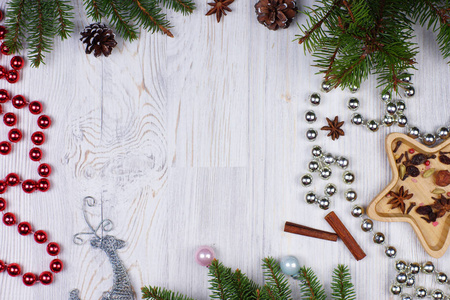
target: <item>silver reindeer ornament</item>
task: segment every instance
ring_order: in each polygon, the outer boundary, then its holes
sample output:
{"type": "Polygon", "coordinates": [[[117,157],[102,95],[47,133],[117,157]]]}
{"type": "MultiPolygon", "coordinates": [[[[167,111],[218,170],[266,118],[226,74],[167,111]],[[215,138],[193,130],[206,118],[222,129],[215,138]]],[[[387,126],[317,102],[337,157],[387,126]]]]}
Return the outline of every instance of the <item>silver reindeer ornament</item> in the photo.
{"type": "MultiPolygon", "coordinates": [[[[83,205],[83,212],[84,218],[89,228],[88,232],[77,233],[74,237],[74,243],[79,245],[83,244],[87,241],[86,236],[90,236],[89,240],[90,244],[93,248],[102,250],[108,257],[113,269],[113,285],[111,289],[103,293],[101,300],[132,300],[136,299],[127,271],[125,267],[117,254],[117,250],[123,248],[126,243],[122,240],[120,240],[111,235],[107,235],[103,236],[103,233],[111,231],[113,227],[110,219],[103,219],[95,229],[89,221],[87,213],[87,207],[93,207],[96,203],[95,199],[91,197],[85,197],[83,205]],[[99,235],[99,230],[102,233],[99,235]]],[[[79,291],[75,289],[70,292],[69,300],[81,300],[79,296],[79,291]]]]}

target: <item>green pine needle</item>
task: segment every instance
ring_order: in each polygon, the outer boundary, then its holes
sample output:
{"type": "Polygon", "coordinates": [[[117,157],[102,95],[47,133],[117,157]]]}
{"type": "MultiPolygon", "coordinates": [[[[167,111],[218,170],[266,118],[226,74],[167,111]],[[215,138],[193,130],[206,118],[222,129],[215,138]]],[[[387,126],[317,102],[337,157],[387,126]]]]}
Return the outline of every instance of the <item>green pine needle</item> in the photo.
{"type": "Polygon", "coordinates": [[[210,286],[210,290],[212,291],[211,298],[214,299],[220,299],[222,300],[231,299],[232,292],[230,288],[232,279],[232,273],[231,269],[226,267],[221,263],[217,260],[215,258],[209,267],[209,275],[211,279],[209,280],[210,286]]]}
{"type": "Polygon", "coordinates": [[[148,286],[149,287],[144,287],[141,289],[142,295],[142,299],[166,300],[195,300],[192,298],[190,298],[181,294],[173,292],[169,290],[162,288],[158,287],[154,287],[148,286]]]}
{"type": "Polygon", "coordinates": [[[301,284],[300,282],[301,299],[308,300],[326,300],[326,296],[324,288],[314,272],[311,268],[302,267],[300,270],[300,276],[301,284]]]}
{"type": "Polygon", "coordinates": [[[263,266],[264,276],[266,283],[262,291],[263,295],[263,299],[286,300],[291,299],[291,292],[288,281],[283,274],[279,265],[277,261],[271,257],[263,259],[263,266]]]}
{"type": "Polygon", "coordinates": [[[332,287],[332,300],[356,300],[356,293],[353,285],[351,281],[351,277],[349,268],[343,265],[339,265],[333,270],[331,289],[332,287]]]}

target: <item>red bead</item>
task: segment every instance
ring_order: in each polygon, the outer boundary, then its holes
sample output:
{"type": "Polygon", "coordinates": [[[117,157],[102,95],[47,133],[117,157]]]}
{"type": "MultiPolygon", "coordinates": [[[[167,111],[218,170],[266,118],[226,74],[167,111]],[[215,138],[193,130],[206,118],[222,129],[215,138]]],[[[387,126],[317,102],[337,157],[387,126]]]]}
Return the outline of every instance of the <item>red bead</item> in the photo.
{"type": "Polygon", "coordinates": [[[6,113],[3,118],[3,121],[6,126],[10,126],[11,127],[17,124],[17,118],[15,114],[13,113],[6,113]]]}
{"type": "Polygon", "coordinates": [[[16,70],[18,70],[22,69],[24,65],[24,61],[22,57],[18,56],[14,56],[11,60],[10,63],[11,67],[16,70]]]}
{"type": "Polygon", "coordinates": [[[5,192],[7,188],[7,183],[4,181],[0,181],[0,194],[6,193],[5,192]]]}
{"type": "Polygon", "coordinates": [[[44,163],[44,164],[39,165],[38,170],[38,174],[43,177],[48,177],[51,173],[51,169],[50,165],[44,163]]]}
{"type": "Polygon", "coordinates": [[[6,264],[2,261],[0,259],[0,273],[4,271],[6,268],[6,264]]]}
{"type": "Polygon", "coordinates": [[[8,186],[15,186],[19,184],[20,182],[20,176],[15,173],[11,173],[6,176],[5,180],[8,186]]]}
{"type": "Polygon", "coordinates": [[[428,159],[425,163],[426,166],[429,166],[431,163],[428,159]]]}
{"type": "Polygon", "coordinates": [[[27,104],[27,102],[24,96],[20,95],[17,95],[12,98],[12,103],[15,108],[20,109],[24,108],[27,104]]]}
{"type": "Polygon", "coordinates": [[[42,230],[39,230],[34,233],[34,238],[37,243],[42,244],[46,242],[48,238],[46,232],[42,230]]]}
{"type": "Polygon", "coordinates": [[[20,275],[21,273],[21,269],[19,265],[15,263],[14,263],[7,265],[7,271],[9,275],[14,277],[20,275]]]}
{"type": "Polygon", "coordinates": [[[0,211],[4,211],[6,208],[6,200],[4,198],[0,198],[0,211]]]}
{"type": "Polygon", "coordinates": [[[1,66],[0,67],[0,79],[6,78],[8,72],[7,71],[5,67],[1,66]]]}
{"type": "Polygon", "coordinates": [[[0,89],[0,103],[5,103],[10,100],[10,95],[8,91],[4,89],[0,89]]]}
{"type": "Polygon", "coordinates": [[[45,271],[46,272],[42,272],[39,276],[39,281],[44,285],[48,285],[52,283],[53,279],[53,274],[51,272],[45,271]]]}
{"type": "Polygon", "coordinates": [[[20,76],[18,71],[14,70],[9,70],[6,74],[6,80],[10,83],[14,83],[18,82],[20,76]]]}
{"type": "Polygon", "coordinates": [[[35,132],[34,132],[31,137],[32,142],[36,145],[42,145],[45,141],[45,136],[43,132],[39,131],[35,132]]]}
{"type": "Polygon", "coordinates": [[[415,153],[415,150],[412,148],[407,151],[411,154],[415,153]]]}
{"type": "Polygon", "coordinates": [[[31,273],[25,273],[23,276],[23,283],[27,286],[33,286],[37,280],[37,276],[35,274],[31,273]]]}
{"type": "Polygon", "coordinates": [[[31,113],[36,115],[42,113],[42,104],[38,101],[32,101],[29,105],[29,109],[31,113]]]}
{"type": "Polygon", "coordinates": [[[0,143],[0,154],[5,155],[9,154],[11,151],[11,144],[9,142],[5,141],[1,142],[0,143]]]}
{"type": "Polygon", "coordinates": [[[4,39],[7,32],[6,28],[4,26],[0,26],[0,40],[3,40],[4,39]]]}
{"type": "Polygon", "coordinates": [[[57,243],[53,242],[52,242],[47,245],[47,250],[48,254],[52,256],[56,256],[58,255],[60,251],[60,247],[57,243]]]}
{"type": "Polygon", "coordinates": [[[42,156],[42,150],[36,147],[30,150],[29,155],[30,159],[34,161],[38,161],[41,160],[42,156]]]}
{"type": "Polygon", "coordinates": [[[42,129],[46,129],[50,127],[51,123],[51,118],[46,115],[41,115],[38,119],[38,126],[42,129]]]}
{"type": "Polygon", "coordinates": [[[58,259],[55,259],[51,261],[50,266],[50,270],[55,273],[56,273],[60,272],[63,268],[63,263],[62,261],[58,259]]]}
{"type": "Polygon", "coordinates": [[[22,188],[25,193],[32,193],[36,189],[36,185],[37,185],[35,181],[31,180],[25,180],[22,184],[22,188]]]}
{"type": "Polygon", "coordinates": [[[3,223],[8,226],[11,226],[16,224],[16,218],[14,214],[9,212],[3,215],[3,223]]]}
{"type": "Polygon", "coordinates": [[[5,43],[2,43],[0,47],[0,51],[3,55],[7,55],[11,54],[9,52],[9,47],[7,47],[5,43]]]}
{"type": "Polygon", "coordinates": [[[22,222],[18,224],[18,231],[20,235],[25,235],[23,236],[30,234],[32,230],[31,227],[31,225],[27,222],[22,222]]]}
{"type": "Polygon", "coordinates": [[[50,183],[48,179],[44,178],[43,178],[38,181],[37,187],[39,191],[44,192],[48,191],[50,187],[50,183]]]}
{"type": "Polygon", "coordinates": [[[11,142],[15,143],[19,142],[22,138],[22,134],[20,130],[16,128],[14,128],[9,131],[8,137],[11,142]]]}

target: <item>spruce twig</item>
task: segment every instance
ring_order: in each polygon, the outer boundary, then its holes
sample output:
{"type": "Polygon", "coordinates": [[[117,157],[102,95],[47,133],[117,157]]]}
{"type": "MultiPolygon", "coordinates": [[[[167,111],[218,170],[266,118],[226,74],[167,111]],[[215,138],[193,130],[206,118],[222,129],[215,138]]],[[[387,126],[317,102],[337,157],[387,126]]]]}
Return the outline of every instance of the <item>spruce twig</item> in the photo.
{"type": "Polygon", "coordinates": [[[291,299],[291,292],[288,281],[283,274],[279,265],[274,258],[270,257],[263,259],[263,264],[264,276],[266,283],[264,286],[263,292],[271,299],[280,300],[286,300],[291,299]]]}
{"type": "Polygon", "coordinates": [[[163,288],[155,287],[147,286],[149,287],[144,287],[141,289],[142,295],[142,299],[166,300],[195,300],[192,298],[190,298],[181,294],[173,292],[169,290],[163,288]]]}
{"type": "Polygon", "coordinates": [[[352,285],[350,272],[348,267],[343,265],[339,265],[334,269],[332,277],[332,285],[331,283],[332,291],[332,300],[356,300],[356,295],[353,284],[352,285]]]}
{"type": "Polygon", "coordinates": [[[309,300],[326,300],[326,295],[323,286],[318,279],[316,275],[311,268],[302,267],[300,270],[300,280],[302,281],[300,284],[301,295],[302,299],[309,300]]]}

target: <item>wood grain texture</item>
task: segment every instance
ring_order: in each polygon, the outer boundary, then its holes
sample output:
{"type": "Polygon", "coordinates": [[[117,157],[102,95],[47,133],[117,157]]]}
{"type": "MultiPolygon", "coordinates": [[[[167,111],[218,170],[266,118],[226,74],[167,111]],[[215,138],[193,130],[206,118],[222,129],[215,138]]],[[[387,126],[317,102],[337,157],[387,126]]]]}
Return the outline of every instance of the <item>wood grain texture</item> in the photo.
{"type": "MultiPolygon", "coordinates": [[[[312,267],[329,287],[331,270],[339,263],[349,264],[357,289],[358,299],[390,299],[387,289],[394,274],[392,262],[384,258],[383,248],[374,245],[371,236],[359,230],[360,220],[349,216],[350,205],[341,197],[334,197],[332,208],[341,218],[368,256],[360,262],[355,262],[343,244],[301,237],[283,232],[283,225],[287,220],[327,231],[332,230],[323,218],[326,213],[305,204],[303,199],[305,191],[297,181],[306,170],[312,143],[306,142],[304,113],[311,108],[307,101],[308,94],[319,90],[320,81],[310,55],[304,55],[302,47],[292,41],[300,30],[293,24],[289,29],[271,32],[257,22],[252,1],[234,1],[230,7],[233,11],[218,25],[214,17],[205,17],[208,1],[196,1],[197,10],[187,18],[168,10],[175,38],[142,32],[139,41],[125,43],[119,38],[117,47],[108,59],[85,55],[77,33],[66,42],[55,41],[55,51],[47,55],[46,65],[38,69],[25,68],[21,81],[12,86],[1,80],[0,87],[33,99],[42,100],[46,111],[54,120],[45,148],[45,160],[53,166],[52,187],[48,193],[27,195],[14,188],[5,194],[20,220],[29,220],[35,227],[47,230],[51,239],[60,242],[65,269],[50,287],[25,287],[19,279],[0,274],[0,300],[67,300],[70,289],[79,288],[83,299],[97,300],[112,285],[112,271],[105,255],[86,244],[80,247],[72,243],[73,235],[87,228],[82,216],[82,199],[89,194],[99,200],[102,208],[92,212],[94,219],[110,218],[115,224],[112,234],[129,244],[118,252],[126,266],[138,297],[140,287],[147,284],[165,286],[199,299],[208,299],[207,270],[196,265],[192,257],[197,247],[204,244],[215,247],[218,258],[231,267],[238,268],[262,284],[261,259],[267,256],[295,255],[305,264],[312,267]]],[[[329,152],[347,156],[357,177],[354,187],[358,192],[360,203],[367,205],[392,178],[384,150],[384,140],[387,134],[399,128],[381,129],[376,135],[349,124],[350,114],[345,104],[352,95],[345,90],[322,94],[322,104],[315,109],[319,119],[312,127],[319,128],[325,124],[325,117],[340,116],[344,121],[345,136],[333,143],[322,131],[317,142],[329,152]]],[[[440,125],[449,123],[449,68],[442,60],[432,34],[419,28],[417,38],[420,48],[418,71],[413,75],[417,96],[407,100],[409,120],[427,131],[435,131],[440,125]]],[[[48,267],[49,260],[43,248],[9,228],[0,226],[0,259],[20,262],[27,271],[38,272],[48,267]]],[[[375,222],[375,230],[385,232],[387,241],[399,249],[399,257],[420,262],[430,259],[408,224],[375,222]]],[[[382,118],[383,112],[375,78],[370,78],[355,95],[361,102],[361,112],[371,118],[382,118]]],[[[1,170],[32,174],[37,166],[25,158],[29,142],[22,142],[12,156],[0,157],[1,170]]],[[[75,1],[76,33],[89,23],[81,1],[75,1]]],[[[20,111],[21,125],[28,136],[33,130],[34,120],[20,111]]],[[[435,261],[439,269],[447,271],[450,260],[447,254],[435,261]]],[[[346,187],[339,179],[340,173],[336,171],[332,180],[342,192],[346,187]]],[[[316,190],[321,192],[326,183],[317,181],[316,190]]],[[[296,20],[303,24],[306,18],[300,14],[296,20]]],[[[0,64],[6,65],[7,57],[1,56],[0,64]]],[[[308,0],[300,5],[311,5],[314,1],[308,0]]],[[[1,133],[4,137],[7,132],[3,126],[1,133]]]]}

